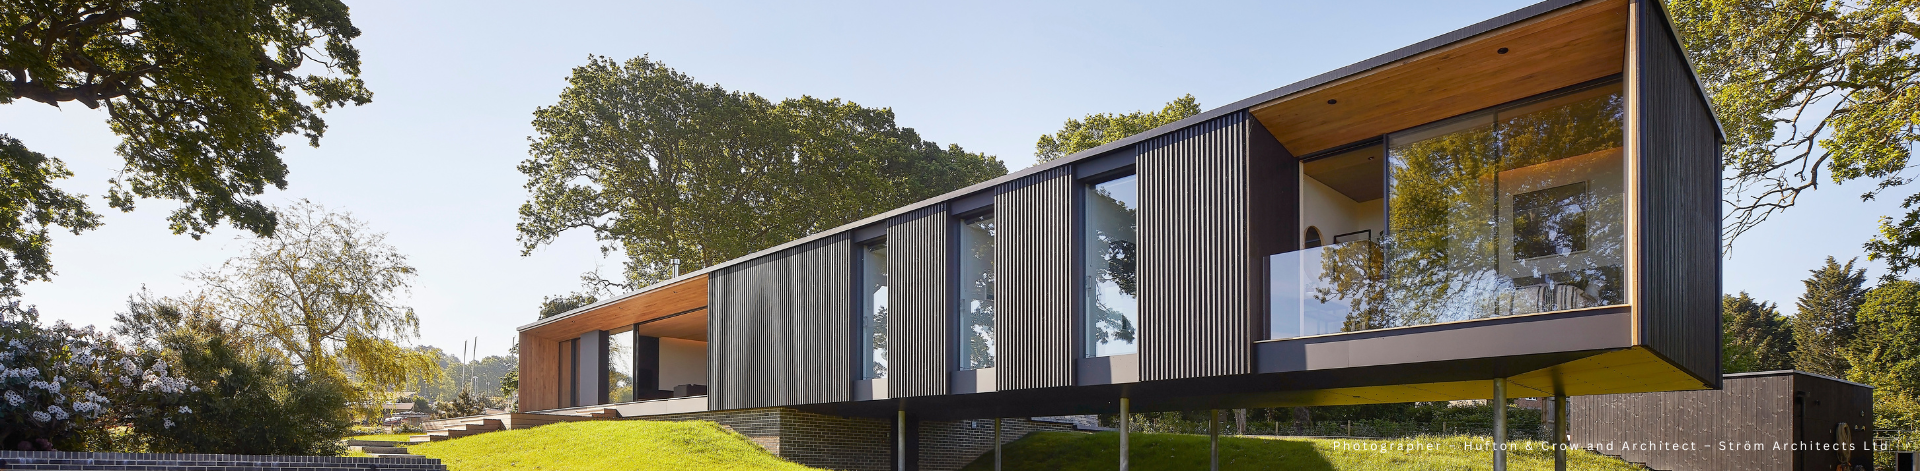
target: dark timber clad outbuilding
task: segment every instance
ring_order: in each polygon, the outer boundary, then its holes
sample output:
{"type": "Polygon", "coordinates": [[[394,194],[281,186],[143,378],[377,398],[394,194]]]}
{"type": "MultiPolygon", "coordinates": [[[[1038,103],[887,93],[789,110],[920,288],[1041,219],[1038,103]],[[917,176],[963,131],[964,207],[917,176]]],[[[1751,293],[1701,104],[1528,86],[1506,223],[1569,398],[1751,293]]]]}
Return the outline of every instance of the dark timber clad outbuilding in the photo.
{"type": "Polygon", "coordinates": [[[1659,392],[1572,397],[1569,421],[1573,444],[1663,471],[1830,471],[1843,462],[1872,467],[1872,454],[1866,451],[1873,435],[1872,387],[1798,371],[1773,371],[1725,375],[1721,390],[1659,392]],[[1852,444],[1854,451],[1825,449],[1835,444],[1852,444]],[[1822,449],[1794,450],[1795,445],[1822,449]]]}

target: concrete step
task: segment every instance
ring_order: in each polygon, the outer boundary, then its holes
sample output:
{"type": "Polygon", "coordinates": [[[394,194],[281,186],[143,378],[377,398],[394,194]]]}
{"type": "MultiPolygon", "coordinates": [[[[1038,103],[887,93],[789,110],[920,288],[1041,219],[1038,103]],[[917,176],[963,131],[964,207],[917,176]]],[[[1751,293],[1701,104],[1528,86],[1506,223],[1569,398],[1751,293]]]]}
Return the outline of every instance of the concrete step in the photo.
{"type": "Polygon", "coordinates": [[[350,450],[372,455],[383,454],[404,454],[409,453],[405,447],[391,446],[349,446],[350,450]]]}
{"type": "Polygon", "coordinates": [[[418,455],[404,454],[370,454],[370,456],[377,458],[424,458],[418,455]]]}
{"type": "Polygon", "coordinates": [[[357,446],[366,447],[386,447],[403,446],[408,442],[390,441],[366,440],[351,439],[346,442],[346,446],[353,447],[357,446]]]}

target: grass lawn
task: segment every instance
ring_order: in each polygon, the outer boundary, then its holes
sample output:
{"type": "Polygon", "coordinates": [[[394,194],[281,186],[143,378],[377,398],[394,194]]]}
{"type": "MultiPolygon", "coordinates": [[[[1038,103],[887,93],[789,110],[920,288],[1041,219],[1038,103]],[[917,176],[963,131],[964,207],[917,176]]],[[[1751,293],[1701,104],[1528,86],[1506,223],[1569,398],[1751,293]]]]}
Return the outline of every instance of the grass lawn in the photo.
{"type": "MultiPolygon", "coordinates": [[[[1490,442],[1482,437],[1431,437],[1391,440],[1311,439],[1220,438],[1221,470],[1252,470],[1345,471],[1374,470],[1435,471],[1489,469],[1491,459],[1490,442]],[[1381,445],[1403,447],[1392,451],[1377,450],[1381,445]]],[[[1004,471],[1062,471],[1117,469],[1118,433],[1109,432],[1090,434],[1063,432],[1037,432],[1004,446],[1004,471]]],[[[1139,471],[1204,469],[1208,463],[1208,439],[1205,435],[1137,434],[1130,435],[1130,468],[1139,471]]],[[[1510,442],[1509,470],[1553,470],[1552,453],[1539,441],[1510,442]]],[[[1646,469],[1588,451],[1570,450],[1568,470],[1584,471],[1629,471],[1646,469]]],[[[967,466],[964,471],[987,471],[993,469],[991,452],[967,466]]]]}
{"type": "Polygon", "coordinates": [[[556,423],[528,429],[491,432],[456,439],[409,446],[410,453],[441,460],[450,471],[483,470],[788,470],[802,471],[814,469],[786,461],[767,452],[744,436],[729,431],[711,422],[661,422],[621,420],[556,423]]]}

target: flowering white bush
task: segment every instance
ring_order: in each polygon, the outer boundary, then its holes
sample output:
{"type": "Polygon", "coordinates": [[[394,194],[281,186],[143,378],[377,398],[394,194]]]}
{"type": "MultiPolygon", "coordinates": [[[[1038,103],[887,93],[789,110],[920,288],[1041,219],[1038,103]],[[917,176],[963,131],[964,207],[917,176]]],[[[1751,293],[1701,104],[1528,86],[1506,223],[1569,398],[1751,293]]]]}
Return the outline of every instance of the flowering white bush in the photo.
{"type": "Polygon", "coordinates": [[[20,308],[17,303],[0,304],[0,447],[25,450],[78,449],[89,436],[104,436],[107,425],[124,417],[116,416],[116,404],[108,397],[115,395],[110,381],[117,379],[123,387],[137,388],[167,394],[196,389],[193,385],[168,373],[166,363],[156,360],[148,368],[121,352],[110,337],[89,327],[75,328],[63,321],[45,327],[38,324],[38,314],[31,308],[20,308]]]}

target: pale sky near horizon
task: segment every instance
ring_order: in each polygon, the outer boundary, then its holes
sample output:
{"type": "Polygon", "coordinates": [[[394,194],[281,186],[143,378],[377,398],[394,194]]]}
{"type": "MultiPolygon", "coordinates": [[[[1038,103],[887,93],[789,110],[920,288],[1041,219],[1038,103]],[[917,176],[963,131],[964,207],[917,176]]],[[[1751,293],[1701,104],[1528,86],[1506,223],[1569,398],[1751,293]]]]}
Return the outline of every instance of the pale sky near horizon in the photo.
{"type": "MultiPolygon", "coordinates": [[[[577,290],[583,271],[619,272],[618,258],[602,258],[589,234],[579,230],[524,258],[515,239],[516,209],[527,197],[515,165],[525,158],[532,110],[553,103],[570,71],[591,54],[623,59],[646,54],[698,80],[777,99],[807,95],[850,100],[871,107],[892,107],[901,125],[917,129],[924,138],[998,156],[1013,170],[1030,165],[1034,140],[1072,116],[1153,109],[1187,92],[1211,109],[1525,6],[1530,1],[1434,2],[1238,2],[1203,5],[1189,2],[1019,2],[791,2],[756,4],[720,2],[532,2],[349,0],[374,102],[325,114],[329,128],[318,149],[287,138],[290,188],[261,197],[274,205],[305,199],[354,214],[388,237],[420,272],[407,302],[421,315],[421,342],[452,351],[476,336],[483,355],[505,354],[518,326],[530,322],[542,296],[577,290]]],[[[74,104],[59,108],[22,100],[0,108],[0,131],[22,140],[29,148],[63,159],[77,175],[61,185],[86,195],[106,227],[77,236],[57,232],[53,244],[56,279],[26,286],[25,300],[51,319],[104,327],[142,285],[166,296],[189,290],[181,275],[213,266],[241,251],[245,235],[226,227],[198,241],[168,233],[164,219],[175,203],[145,199],[134,213],[113,212],[100,197],[121,162],[102,113],[74,104]]],[[[1870,204],[1858,201],[1865,184],[1827,185],[1739,241],[1725,266],[1725,289],[1781,303],[1789,314],[1803,277],[1826,256],[1859,257],[1879,215],[1894,214],[1904,191],[1870,204]]]]}

